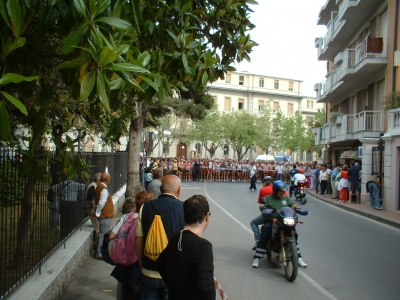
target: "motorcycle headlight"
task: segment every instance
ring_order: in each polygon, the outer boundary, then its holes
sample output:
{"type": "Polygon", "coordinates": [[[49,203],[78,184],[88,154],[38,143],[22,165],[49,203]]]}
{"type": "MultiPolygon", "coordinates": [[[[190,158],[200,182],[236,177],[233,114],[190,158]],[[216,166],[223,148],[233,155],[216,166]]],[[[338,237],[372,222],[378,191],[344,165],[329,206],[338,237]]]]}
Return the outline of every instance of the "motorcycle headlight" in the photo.
{"type": "Polygon", "coordinates": [[[285,225],[290,225],[292,226],[296,224],[296,220],[292,218],[285,218],[284,217],[283,222],[285,225]]]}

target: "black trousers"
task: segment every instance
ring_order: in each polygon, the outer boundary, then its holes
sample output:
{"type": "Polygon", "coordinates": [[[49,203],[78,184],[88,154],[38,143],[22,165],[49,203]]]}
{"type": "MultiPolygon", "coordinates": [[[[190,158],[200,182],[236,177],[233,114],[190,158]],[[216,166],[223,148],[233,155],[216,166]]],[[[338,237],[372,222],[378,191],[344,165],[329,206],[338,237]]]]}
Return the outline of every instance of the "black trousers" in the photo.
{"type": "Polygon", "coordinates": [[[61,239],[64,239],[66,237],[78,226],[79,222],[79,207],[77,201],[60,201],[60,223],[61,239]]]}

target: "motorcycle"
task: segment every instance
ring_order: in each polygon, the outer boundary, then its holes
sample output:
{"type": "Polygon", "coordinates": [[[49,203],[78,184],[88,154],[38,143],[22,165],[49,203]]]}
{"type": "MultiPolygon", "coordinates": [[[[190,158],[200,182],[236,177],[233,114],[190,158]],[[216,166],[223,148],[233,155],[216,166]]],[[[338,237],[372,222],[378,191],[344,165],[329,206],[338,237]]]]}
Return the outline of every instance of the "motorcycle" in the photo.
{"type": "Polygon", "coordinates": [[[300,201],[303,205],[304,204],[308,201],[305,199],[306,195],[305,188],[307,179],[303,180],[298,180],[297,182],[297,186],[296,186],[295,187],[294,182],[292,182],[294,190],[297,187],[297,188],[296,192],[294,194],[296,201],[300,201]]]}
{"type": "Polygon", "coordinates": [[[295,228],[298,223],[302,224],[303,222],[298,220],[298,215],[304,216],[308,215],[308,210],[302,207],[295,210],[289,207],[284,207],[280,210],[266,208],[261,211],[264,218],[275,212],[279,213],[273,221],[272,230],[272,235],[267,247],[267,256],[270,261],[273,253],[275,253],[284,266],[285,276],[288,281],[292,282],[296,279],[298,271],[298,256],[296,242],[297,236],[295,228]]]}

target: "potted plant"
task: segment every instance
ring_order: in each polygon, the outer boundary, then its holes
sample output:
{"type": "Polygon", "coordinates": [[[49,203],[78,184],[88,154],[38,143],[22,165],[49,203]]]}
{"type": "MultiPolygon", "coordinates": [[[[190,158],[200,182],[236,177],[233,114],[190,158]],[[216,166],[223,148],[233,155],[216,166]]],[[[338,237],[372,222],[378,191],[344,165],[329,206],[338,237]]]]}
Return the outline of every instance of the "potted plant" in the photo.
{"type": "Polygon", "coordinates": [[[332,124],[339,125],[342,123],[342,114],[340,113],[338,114],[334,114],[330,117],[332,118],[330,119],[332,124]]]}
{"type": "Polygon", "coordinates": [[[391,93],[384,98],[383,105],[385,111],[387,111],[393,109],[400,108],[400,91],[392,91],[391,93]]]}

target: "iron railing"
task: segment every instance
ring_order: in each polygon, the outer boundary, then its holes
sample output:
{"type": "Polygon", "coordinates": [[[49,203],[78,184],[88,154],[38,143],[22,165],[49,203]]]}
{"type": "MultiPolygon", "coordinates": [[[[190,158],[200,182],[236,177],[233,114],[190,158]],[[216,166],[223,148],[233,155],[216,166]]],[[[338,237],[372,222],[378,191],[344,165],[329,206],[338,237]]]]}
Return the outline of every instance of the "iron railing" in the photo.
{"type": "MultiPolygon", "coordinates": [[[[0,300],[5,297],[25,280],[37,268],[41,273],[41,266],[45,259],[66,240],[68,236],[78,228],[87,218],[85,207],[86,203],[86,196],[85,189],[88,182],[84,183],[74,180],[67,180],[52,159],[52,153],[48,152],[35,153],[29,160],[29,164],[34,167],[34,175],[25,176],[26,165],[28,159],[16,150],[0,147],[0,264],[1,268],[0,277],[0,300]],[[48,191],[54,191],[55,195],[48,191]]],[[[127,181],[127,153],[101,153],[92,152],[88,153],[78,153],[92,166],[87,170],[78,170],[78,179],[82,171],[88,171],[91,183],[94,174],[104,172],[107,167],[111,177],[111,182],[108,188],[111,193],[115,192],[127,181]]]]}
{"type": "Polygon", "coordinates": [[[382,131],[384,123],[384,115],[383,111],[363,111],[353,115],[348,115],[347,126],[347,133],[354,133],[367,130],[376,131],[382,131]]]}

